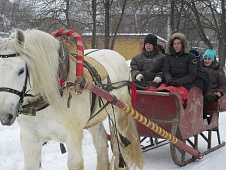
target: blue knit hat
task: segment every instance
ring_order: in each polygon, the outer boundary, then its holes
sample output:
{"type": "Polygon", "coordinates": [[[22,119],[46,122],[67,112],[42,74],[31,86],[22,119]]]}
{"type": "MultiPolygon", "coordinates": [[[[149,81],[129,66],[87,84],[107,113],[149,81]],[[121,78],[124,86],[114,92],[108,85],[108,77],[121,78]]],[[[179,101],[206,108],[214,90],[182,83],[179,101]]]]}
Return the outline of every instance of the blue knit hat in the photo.
{"type": "Polygon", "coordinates": [[[211,59],[213,62],[214,60],[214,56],[216,55],[216,51],[215,50],[207,49],[204,54],[203,56],[204,58],[207,57],[211,59]]]}

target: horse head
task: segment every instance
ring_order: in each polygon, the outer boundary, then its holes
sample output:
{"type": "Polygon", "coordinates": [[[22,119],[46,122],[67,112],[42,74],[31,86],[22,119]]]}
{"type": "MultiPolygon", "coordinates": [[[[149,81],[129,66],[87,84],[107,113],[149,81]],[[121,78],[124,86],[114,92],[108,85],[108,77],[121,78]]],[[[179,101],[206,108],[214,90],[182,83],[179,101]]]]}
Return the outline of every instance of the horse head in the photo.
{"type": "Polygon", "coordinates": [[[0,106],[1,104],[0,112],[0,120],[2,125],[12,125],[21,109],[22,104],[26,89],[28,73],[27,72],[26,65],[25,61],[20,56],[24,55],[21,50],[24,44],[24,33],[20,30],[16,30],[15,35],[8,38],[1,38],[0,41],[0,97],[0,106]]]}

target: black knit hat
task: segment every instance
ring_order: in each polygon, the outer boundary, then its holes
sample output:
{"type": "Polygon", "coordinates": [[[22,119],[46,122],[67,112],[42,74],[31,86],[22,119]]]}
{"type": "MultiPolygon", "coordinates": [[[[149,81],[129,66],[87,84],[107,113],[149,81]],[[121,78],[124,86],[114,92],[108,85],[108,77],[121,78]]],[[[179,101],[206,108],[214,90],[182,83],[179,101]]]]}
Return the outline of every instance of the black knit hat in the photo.
{"type": "Polygon", "coordinates": [[[144,40],[144,44],[149,43],[155,46],[157,45],[157,37],[156,36],[152,34],[148,34],[145,38],[144,40]]]}
{"type": "Polygon", "coordinates": [[[196,58],[200,58],[200,55],[198,51],[194,49],[191,49],[189,52],[195,55],[196,58]]]}

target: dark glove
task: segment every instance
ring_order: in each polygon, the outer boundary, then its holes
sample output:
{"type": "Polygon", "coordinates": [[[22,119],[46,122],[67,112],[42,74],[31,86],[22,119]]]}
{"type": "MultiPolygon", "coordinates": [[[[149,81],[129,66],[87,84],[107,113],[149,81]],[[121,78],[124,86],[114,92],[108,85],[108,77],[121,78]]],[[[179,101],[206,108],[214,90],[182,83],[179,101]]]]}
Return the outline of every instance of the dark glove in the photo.
{"type": "Polygon", "coordinates": [[[169,87],[170,85],[173,80],[174,79],[171,79],[166,82],[166,83],[169,87]]]}
{"type": "Polygon", "coordinates": [[[168,82],[168,86],[175,86],[176,87],[181,86],[176,80],[172,79],[171,78],[168,82]]]}

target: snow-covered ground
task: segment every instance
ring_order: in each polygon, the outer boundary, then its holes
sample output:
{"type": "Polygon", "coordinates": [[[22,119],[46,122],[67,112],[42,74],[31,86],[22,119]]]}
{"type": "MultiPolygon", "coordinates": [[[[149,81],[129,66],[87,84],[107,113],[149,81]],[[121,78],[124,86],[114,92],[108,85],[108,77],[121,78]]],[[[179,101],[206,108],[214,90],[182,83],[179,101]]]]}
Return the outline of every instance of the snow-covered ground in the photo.
{"type": "MultiPolygon", "coordinates": [[[[157,169],[158,170],[173,170],[177,169],[186,170],[194,170],[192,169],[205,170],[213,169],[220,170],[226,170],[226,160],[225,162],[226,154],[226,147],[223,147],[205,156],[201,159],[189,164],[186,166],[181,168],[174,164],[171,158],[169,144],[161,147],[144,153],[145,155],[145,165],[143,170],[157,169]]],[[[0,125],[0,170],[22,170],[23,164],[23,154],[20,146],[19,135],[19,126],[16,122],[13,126],[8,127],[0,125]]],[[[66,164],[66,160],[67,154],[61,154],[58,143],[53,141],[52,141],[43,147],[43,157],[42,170],[67,170],[66,164]]],[[[96,156],[92,141],[88,131],[84,130],[83,151],[85,167],[85,170],[93,170],[96,164],[96,156]]],[[[222,112],[224,113],[220,113],[220,127],[221,139],[226,142],[226,112],[222,112]]],[[[203,144],[200,148],[204,148],[207,146],[203,144]]],[[[215,136],[215,133],[212,135],[215,136]]]]}

